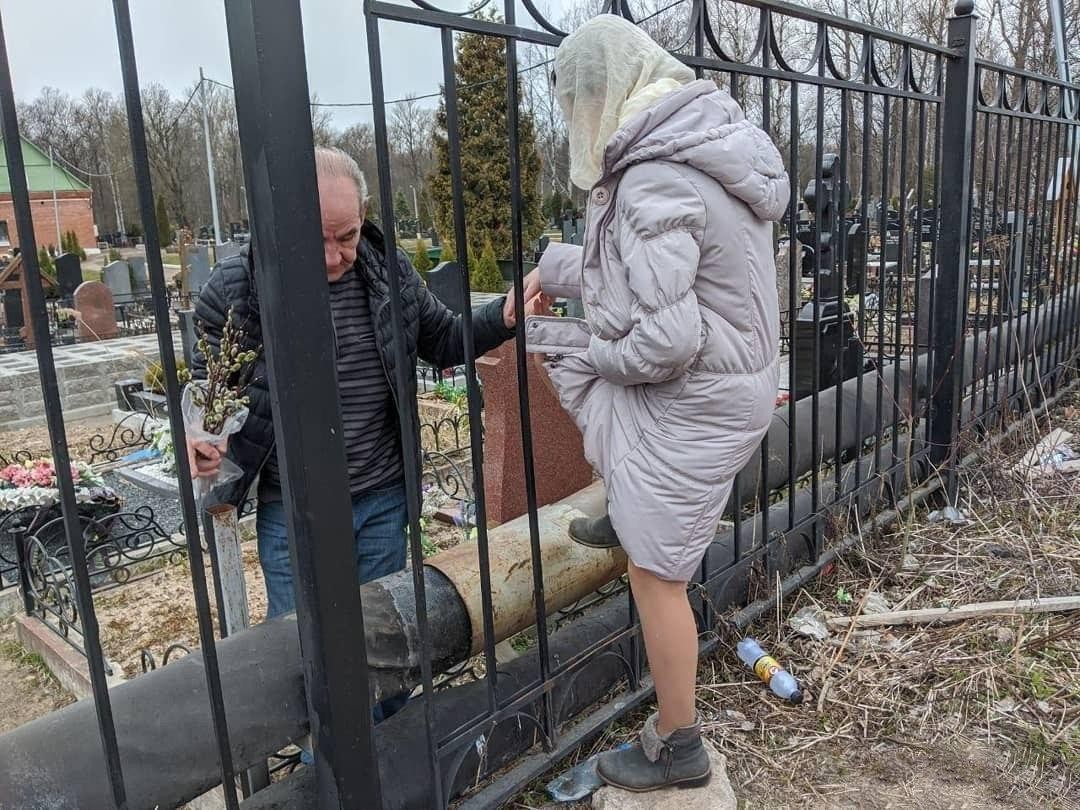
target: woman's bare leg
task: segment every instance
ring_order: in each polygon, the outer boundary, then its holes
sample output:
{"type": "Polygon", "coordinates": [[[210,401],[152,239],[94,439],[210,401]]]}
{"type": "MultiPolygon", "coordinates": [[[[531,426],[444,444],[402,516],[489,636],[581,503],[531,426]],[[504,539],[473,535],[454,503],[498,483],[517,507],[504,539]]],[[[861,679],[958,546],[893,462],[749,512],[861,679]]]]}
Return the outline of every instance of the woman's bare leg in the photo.
{"type": "Polygon", "coordinates": [[[630,562],[628,568],[631,587],[640,617],[651,672],[655,683],[659,712],[658,732],[662,738],[678,729],[692,726],[696,720],[695,695],[698,642],[696,624],[688,599],[685,582],[675,582],[664,580],[630,562]]]}

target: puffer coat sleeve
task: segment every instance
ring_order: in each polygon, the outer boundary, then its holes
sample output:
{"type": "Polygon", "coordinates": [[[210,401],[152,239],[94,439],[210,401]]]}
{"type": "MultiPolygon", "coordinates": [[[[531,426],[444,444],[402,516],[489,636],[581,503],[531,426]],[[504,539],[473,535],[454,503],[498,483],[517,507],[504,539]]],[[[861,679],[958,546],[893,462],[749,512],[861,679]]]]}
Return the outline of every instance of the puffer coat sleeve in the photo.
{"type": "Polygon", "coordinates": [[[611,340],[593,337],[586,356],[598,375],[610,382],[625,386],[664,382],[682,375],[697,357],[702,345],[702,318],[694,287],[700,259],[700,244],[706,221],[706,207],[698,190],[672,165],[655,164],[630,168],[620,182],[616,205],[613,233],[631,294],[631,327],[624,336],[611,340]]]}

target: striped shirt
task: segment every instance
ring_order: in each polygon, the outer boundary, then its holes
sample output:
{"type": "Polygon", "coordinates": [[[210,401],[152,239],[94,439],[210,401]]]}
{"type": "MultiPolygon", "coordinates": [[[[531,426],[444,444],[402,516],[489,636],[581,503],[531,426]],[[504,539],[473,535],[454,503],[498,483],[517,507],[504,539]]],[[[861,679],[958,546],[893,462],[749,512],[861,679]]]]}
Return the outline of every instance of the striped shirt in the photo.
{"type": "MultiPolygon", "coordinates": [[[[344,440],[346,449],[350,492],[355,496],[394,482],[404,476],[397,412],[390,385],[378,351],[368,292],[358,271],[351,269],[341,279],[329,285],[336,349],[336,361],[344,440]]],[[[258,494],[261,500],[281,500],[280,474],[277,465],[276,453],[272,453],[262,473],[258,494]]]]}

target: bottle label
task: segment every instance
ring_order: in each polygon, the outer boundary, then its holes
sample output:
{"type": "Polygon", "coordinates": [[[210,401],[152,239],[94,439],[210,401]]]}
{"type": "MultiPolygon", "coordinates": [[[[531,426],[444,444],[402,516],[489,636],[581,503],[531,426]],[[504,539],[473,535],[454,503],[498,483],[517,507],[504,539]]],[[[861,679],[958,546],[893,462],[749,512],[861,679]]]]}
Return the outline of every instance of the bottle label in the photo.
{"type": "Polygon", "coordinates": [[[772,678],[781,668],[777,661],[772,657],[768,655],[763,655],[754,665],[754,670],[757,676],[768,685],[772,678]]]}

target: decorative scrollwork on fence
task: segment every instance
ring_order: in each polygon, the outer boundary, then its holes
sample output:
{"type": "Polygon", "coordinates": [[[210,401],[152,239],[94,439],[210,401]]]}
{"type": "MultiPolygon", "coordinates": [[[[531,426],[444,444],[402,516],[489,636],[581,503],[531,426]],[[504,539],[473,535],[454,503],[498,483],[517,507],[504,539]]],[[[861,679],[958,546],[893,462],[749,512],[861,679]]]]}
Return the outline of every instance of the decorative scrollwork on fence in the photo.
{"type": "Polygon", "coordinates": [[[26,449],[19,449],[19,450],[0,452],[0,467],[6,467],[12,464],[21,464],[34,459],[37,454],[30,450],[26,449]]]}
{"type": "Polygon", "coordinates": [[[153,439],[153,430],[156,422],[148,413],[132,412],[114,426],[107,439],[104,433],[92,436],[88,442],[90,452],[89,463],[95,464],[116,462],[129,452],[147,447],[153,439]]]}
{"type": "MultiPolygon", "coordinates": [[[[167,646],[162,656],[160,666],[165,667],[176,653],[183,653],[184,656],[191,654],[192,650],[183,643],[176,642],[167,646]]],[[[147,648],[143,648],[140,652],[140,663],[143,674],[144,673],[157,669],[159,665],[152,651],[147,648]]]]}
{"type": "Polygon", "coordinates": [[[459,451],[469,446],[470,435],[470,421],[467,413],[461,411],[434,420],[421,422],[420,427],[420,433],[421,443],[431,447],[436,451],[444,453],[459,451]]]}
{"type": "MultiPolygon", "coordinates": [[[[98,593],[152,573],[157,569],[156,561],[175,563],[184,557],[185,549],[182,540],[166,533],[159,524],[151,507],[145,505],[131,511],[113,513],[102,516],[81,513],[78,518],[82,533],[91,592],[98,593]]],[[[13,531],[16,525],[24,528],[38,524],[37,516],[49,509],[31,509],[5,517],[1,527],[11,523],[6,536],[25,543],[25,579],[33,612],[83,654],[82,631],[74,590],[76,586],[65,536],[64,517],[58,516],[38,525],[32,535],[13,531]]],[[[4,550],[4,561],[11,553],[18,559],[17,550],[4,550]]]]}

